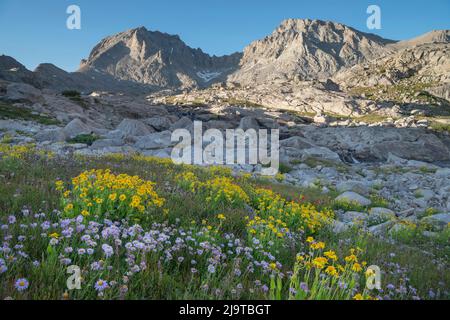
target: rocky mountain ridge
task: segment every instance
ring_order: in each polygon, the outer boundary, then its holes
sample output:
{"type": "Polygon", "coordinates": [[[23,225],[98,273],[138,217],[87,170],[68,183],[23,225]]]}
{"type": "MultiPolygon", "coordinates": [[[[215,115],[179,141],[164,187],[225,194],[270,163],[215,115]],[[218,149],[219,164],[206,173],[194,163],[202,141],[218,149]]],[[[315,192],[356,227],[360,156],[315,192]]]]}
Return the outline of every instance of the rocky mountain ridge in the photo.
{"type": "Polygon", "coordinates": [[[261,40],[257,40],[245,48],[243,57],[240,63],[240,69],[234,74],[229,77],[231,81],[248,84],[254,82],[260,83],[268,80],[281,79],[322,80],[328,78],[342,68],[351,66],[383,55],[391,51],[385,45],[396,43],[395,41],[384,39],[375,35],[361,32],[339,23],[317,20],[287,19],[270,35],[261,40]]]}
{"type": "Polygon", "coordinates": [[[155,31],[150,31],[142,27],[123,32],[104,39],[94,48],[88,58],[82,62],[79,72],[94,70],[109,74],[121,80],[128,80],[140,83],[148,84],[163,88],[177,88],[204,87],[215,82],[226,79],[226,76],[236,70],[241,54],[237,53],[223,57],[210,56],[199,49],[193,49],[188,46],[176,35],[171,35],[155,31]]]}

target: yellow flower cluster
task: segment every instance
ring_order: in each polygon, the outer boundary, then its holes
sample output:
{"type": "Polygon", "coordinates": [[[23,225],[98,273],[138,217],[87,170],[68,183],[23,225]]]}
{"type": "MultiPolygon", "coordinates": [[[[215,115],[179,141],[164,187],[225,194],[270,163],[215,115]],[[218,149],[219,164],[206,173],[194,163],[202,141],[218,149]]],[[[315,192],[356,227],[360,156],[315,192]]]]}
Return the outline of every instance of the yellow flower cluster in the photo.
{"type": "Polygon", "coordinates": [[[34,144],[18,145],[12,145],[4,143],[0,143],[0,159],[5,158],[22,159],[27,156],[32,155],[36,155],[49,158],[53,157],[53,153],[41,150],[37,151],[34,144]]]}
{"type": "MultiPolygon", "coordinates": [[[[175,177],[179,186],[185,190],[196,194],[202,196],[207,203],[212,205],[215,209],[225,205],[235,207],[242,207],[245,203],[249,203],[249,197],[241,187],[233,182],[231,178],[225,176],[213,178],[204,182],[200,181],[194,173],[189,171],[180,174],[175,177]]],[[[224,168],[219,170],[225,170],[224,168]]]]}
{"type": "Polygon", "coordinates": [[[205,191],[207,195],[205,199],[208,203],[212,203],[214,205],[226,204],[230,205],[234,207],[240,207],[245,203],[249,203],[249,198],[242,188],[233,182],[230,178],[226,177],[218,177],[207,181],[203,183],[201,187],[205,191]]]}
{"type": "MultiPolygon", "coordinates": [[[[296,263],[294,267],[294,273],[291,282],[291,287],[294,288],[297,296],[291,296],[291,298],[326,299],[336,298],[337,299],[348,299],[352,298],[352,289],[356,287],[355,274],[360,274],[367,262],[360,262],[357,253],[361,249],[350,249],[349,255],[340,259],[335,251],[331,250],[325,250],[326,244],[320,241],[315,241],[311,236],[306,239],[310,249],[309,254],[303,255],[297,255],[296,263]],[[302,291],[300,284],[302,282],[308,284],[309,292],[302,291]],[[347,286],[342,287],[343,283],[347,286]]],[[[360,293],[356,298],[364,297],[360,293]]]]}
{"type": "Polygon", "coordinates": [[[292,231],[296,232],[301,230],[313,233],[321,228],[333,215],[333,211],[319,211],[311,204],[302,204],[295,202],[288,202],[279,195],[270,190],[264,189],[256,189],[255,194],[255,201],[254,206],[256,209],[256,215],[251,219],[247,217],[247,226],[250,233],[255,234],[262,233],[262,238],[267,238],[267,231],[270,239],[272,234],[281,239],[287,232],[292,231]]]}
{"type": "Polygon", "coordinates": [[[161,207],[164,203],[164,199],[159,196],[154,189],[154,183],[150,181],[146,181],[137,176],[132,176],[125,174],[114,175],[110,170],[101,170],[95,170],[85,171],[78,176],[73,178],[70,190],[65,190],[63,181],[56,181],[56,189],[62,193],[65,213],[70,216],[81,214],[86,217],[95,214],[102,216],[107,213],[116,218],[122,218],[137,213],[142,213],[148,208],[161,207]]]}

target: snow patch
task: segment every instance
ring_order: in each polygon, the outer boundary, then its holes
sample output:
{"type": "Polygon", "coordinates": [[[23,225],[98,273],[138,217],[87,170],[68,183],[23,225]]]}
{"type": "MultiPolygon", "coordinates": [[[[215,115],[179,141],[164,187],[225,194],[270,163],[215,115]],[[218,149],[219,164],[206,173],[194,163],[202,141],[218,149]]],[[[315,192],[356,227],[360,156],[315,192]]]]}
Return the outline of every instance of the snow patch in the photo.
{"type": "Polygon", "coordinates": [[[215,78],[216,78],[222,74],[221,72],[211,72],[206,70],[204,71],[200,71],[196,73],[198,77],[202,79],[204,82],[208,82],[215,78]]]}

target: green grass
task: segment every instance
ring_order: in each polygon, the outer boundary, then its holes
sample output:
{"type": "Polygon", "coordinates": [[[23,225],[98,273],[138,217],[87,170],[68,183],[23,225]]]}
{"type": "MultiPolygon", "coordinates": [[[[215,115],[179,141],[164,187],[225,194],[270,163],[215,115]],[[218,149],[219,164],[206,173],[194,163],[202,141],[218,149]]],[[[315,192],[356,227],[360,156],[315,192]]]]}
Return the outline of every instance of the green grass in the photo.
{"type": "Polygon", "coordinates": [[[34,121],[41,124],[48,125],[56,125],[60,123],[59,121],[49,116],[35,114],[29,109],[22,107],[18,107],[4,102],[0,102],[0,119],[18,119],[28,121],[34,121]]]}
{"type": "MultiPolygon", "coordinates": [[[[68,182],[83,171],[90,169],[110,169],[115,173],[123,173],[139,176],[143,179],[153,181],[158,194],[166,199],[165,208],[168,213],[156,213],[149,216],[149,220],[141,223],[145,229],[155,224],[175,225],[184,230],[199,230],[204,220],[220,232],[198,240],[227,245],[224,233],[232,233],[246,246],[250,240],[246,227],[246,216],[252,214],[253,208],[223,204],[215,208],[202,200],[201,195],[182,190],[177,184],[177,174],[193,171],[201,182],[219,176],[232,177],[228,170],[212,170],[189,166],[177,166],[168,161],[115,156],[107,156],[100,158],[45,158],[34,155],[25,156],[21,159],[4,157],[0,153],[0,220],[3,225],[9,215],[16,215],[20,222],[29,224],[33,217],[22,217],[21,210],[25,207],[35,213],[40,211],[47,214],[47,219],[53,222],[59,221],[59,217],[51,212],[56,209],[61,210],[61,196],[55,189],[55,180],[68,182]],[[227,217],[225,221],[219,223],[216,217],[221,212],[227,217]]],[[[383,289],[391,282],[398,288],[409,277],[410,285],[417,289],[420,297],[427,298],[429,289],[441,292],[440,298],[450,298],[443,293],[450,287],[448,268],[448,236],[442,232],[437,239],[419,239],[412,243],[413,236],[409,235],[400,239],[404,243],[394,243],[372,237],[356,229],[339,235],[322,228],[314,237],[327,243],[327,248],[333,248],[343,257],[352,248],[361,247],[360,259],[379,266],[386,273],[382,278],[383,289]],[[398,263],[403,272],[397,273],[392,270],[392,263],[398,263]]],[[[238,260],[233,260],[213,275],[207,272],[207,257],[196,257],[198,274],[192,277],[189,263],[177,263],[176,258],[171,263],[161,262],[157,254],[147,254],[146,259],[146,270],[130,276],[126,285],[128,290],[124,299],[270,299],[270,292],[265,293],[254,284],[257,279],[270,287],[270,277],[256,269],[255,273],[243,272],[238,278],[232,274],[238,260]],[[244,289],[239,293],[233,293],[237,285],[242,285],[244,289]],[[209,285],[208,290],[200,289],[205,283],[209,285]]],[[[57,256],[48,245],[48,238],[42,237],[40,228],[22,230],[18,222],[10,227],[8,233],[13,236],[12,245],[19,234],[29,237],[23,250],[31,255],[19,264],[8,264],[9,270],[0,276],[0,299],[10,296],[16,299],[61,299],[65,293],[66,269],[59,261],[57,256]],[[26,277],[30,282],[30,288],[22,293],[14,289],[14,281],[20,277],[26,277]],[[40,261],[39,267],[32,267],[30,263],[34,258],[40,261]]],[[[320,209],[330,207],[338,193],[333,190],[324,195],[319,188],[301,188],[285,184],[274,183],[267,179],[256,179],[243,176],[233,178],[234,182],[251,195],[253,188],[260,187],[271,189],[286,199],[306,204],[313,204],[320,209]]],[[[69,299],[119,298],[119,287],[125,285],[121,279],[119,285],[105,292],[105,297],[98,297],[93,289],[93,281],[98,278],[117,279],[116,271],[90,271],[86,258],[78,258],[73,263],[85,266],[83,289],[68,292],[69,299]]],[[[304,237],[299,237],[271,252],[283,266],[283,271],[291,270],[296,253],[305,250],[304,237]]],[[[105,260],[117,271],[127,267],[116,259],[105,260]]],[[[287,298],[289,281],[282,281],[281,298],[287,298]]],[[[409,293],[393,296],[398,299],[411,299],[414,294],[409,293]]],[[[187,249],[179,253],[187,258],[185,262],[192,260],[187,249]]],[[[96,260],[101,256],[101,247],[94,254],[96,260]]],[[[74,241],[73,246],[77,248],[83,245],[74,241]]]]}
{"type": "Polygon", "coordinates": [[[88,107],[88,105],[85,100],[81,97],[81,93],[75,90],[66,90],[62,92],[62,95],[67,98],[81,106],[81,107],[86,108],[88,107]]]}
{"type": "Polygon", "coordinates": [[[439,123],[437,122],[433,122],[430,127],[431,127],[432,130],[440,132],[446,132],[450,133],[450,124],[439,123]]]}
{"type": "Polygon", "coordinates": [[[93,134],[81,134],[69,140],[68,139],[68,143],[72,143],[73,144],[78,143],[87,144],[88,146],[92,145],[94,141],[98,140],[99,138],[97,135],[93,134]]]}

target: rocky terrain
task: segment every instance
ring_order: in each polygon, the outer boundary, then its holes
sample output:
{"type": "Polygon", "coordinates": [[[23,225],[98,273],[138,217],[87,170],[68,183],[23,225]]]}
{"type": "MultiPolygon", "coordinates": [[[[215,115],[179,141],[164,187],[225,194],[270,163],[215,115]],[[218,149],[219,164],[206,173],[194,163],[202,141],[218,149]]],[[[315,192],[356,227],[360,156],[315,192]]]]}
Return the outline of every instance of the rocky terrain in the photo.
{"type": "Polygon", "coordinates": [[[381,56],[389,51],[386,45],[395,42],[370,34],[363,33],[342,24],[317,20],[309,20],[289,19],[282,22],[280,26],[269,36],[261,40],[256,41],[245,48],[243,57],[240,64],[240,69],[230,77],[231,81],[247,84],[251,83],[277,79],[289,80],[294,79],[311,80],[328,78],[339,70],[381,56]]]}
{"type": "MultiPolygon", "coordinates": [[[[341,24],[314,20],[290,20],[283,22],[270,36],[249,45],[244,52],[222,57],[212,57],[183,43],[178,37],[137,28],[104,39],[96,46],[77,72],[69,73],[50,64],[43,64],[31,72],[11,57],[0,56],[0,136],[4,142],[15,144],[34,143],[40,148],[53,151],[62,156],[82,155],[93,156],[114,153],[137,153],[150,156],[169,157],[172,146],[171,132],[178,128],[191,129],[195,120],[203,121],[204,128],[280,129],[280,137],[283,183],[312,188],[341,200],[346,198],[352,206],[338,210],[337,231],[350,227],[355,219],[364,221],[364,225],[374,233],[387,232],[394,227],[396,219],[420,220],[427,219],[441,229],[450,221],[450,110],[449,101],[450,69],[448,31],[436,32],[408,41],[397,42],[360,32],[341,24]],[[362,209],[370,207],[370,215],[362,209]]],[[[244,165],[233,169],[258,175],[262,166],[244,165]]]]}

